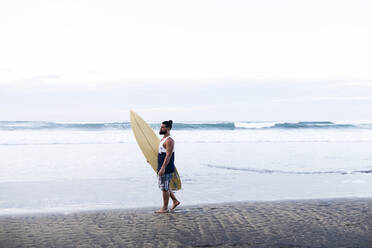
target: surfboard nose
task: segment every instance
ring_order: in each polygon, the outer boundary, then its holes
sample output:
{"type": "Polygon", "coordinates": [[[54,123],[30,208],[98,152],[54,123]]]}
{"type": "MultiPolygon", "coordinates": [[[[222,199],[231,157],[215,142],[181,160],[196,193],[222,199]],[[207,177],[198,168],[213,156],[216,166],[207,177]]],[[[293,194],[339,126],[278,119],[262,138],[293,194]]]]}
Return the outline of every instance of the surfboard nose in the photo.
{"type": "Polygon", "coordinates": [[[130,112],[130,118],[135,118],[133,117],[137,114],[132,110],[128,111],[130,112]]]}

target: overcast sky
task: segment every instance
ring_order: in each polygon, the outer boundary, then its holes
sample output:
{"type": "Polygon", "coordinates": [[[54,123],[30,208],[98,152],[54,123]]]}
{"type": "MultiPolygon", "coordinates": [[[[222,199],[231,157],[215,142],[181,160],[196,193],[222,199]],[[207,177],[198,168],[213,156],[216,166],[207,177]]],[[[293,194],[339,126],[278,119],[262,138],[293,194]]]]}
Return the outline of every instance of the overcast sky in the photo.
{"type": "Polygon", "coordinates": [[[345,120],[372,119],[372,1],[315,0],[309,1],[294,0],[290,1],[270,0],[248,1],[189,0],[185,1],[101,1],[89,0],[59,1],[49,0],[41,1],[1,0],[0,5],[0,120],[110,121],[128,120],[128,110],[133,109],[151,120],[173,119],[184,120],[345,120]]]}

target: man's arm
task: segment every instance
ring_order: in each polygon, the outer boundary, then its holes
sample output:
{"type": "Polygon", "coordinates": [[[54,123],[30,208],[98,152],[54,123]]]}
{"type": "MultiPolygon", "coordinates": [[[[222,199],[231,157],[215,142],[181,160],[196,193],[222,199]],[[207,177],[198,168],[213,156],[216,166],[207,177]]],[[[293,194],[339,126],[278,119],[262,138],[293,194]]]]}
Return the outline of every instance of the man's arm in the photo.
{"type": "Polygon", "coordinates": [[[166,154],[163,164],[160,169],[158,174],[161,176],[164,175],[166,167],[169,163],[173,152],[174,142],[172,138],[168,138],[166,142],[163,144],[165,144],[166,154]]]}

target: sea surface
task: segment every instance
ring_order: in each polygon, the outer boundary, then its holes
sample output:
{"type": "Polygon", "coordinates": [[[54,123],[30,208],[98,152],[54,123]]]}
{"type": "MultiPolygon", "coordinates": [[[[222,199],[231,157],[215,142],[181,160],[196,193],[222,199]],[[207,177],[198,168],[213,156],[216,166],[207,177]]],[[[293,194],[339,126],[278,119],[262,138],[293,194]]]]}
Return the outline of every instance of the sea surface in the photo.
{"type": "MultiPolygon", "coordinates": [[[[175,194],[184,205],[227,202],[349,197],[372,197],[372,121],[318,122],[241,122],[176,122],[171,132],[175,141],[176,163],[184,188],[175,194]]],[[[0,215],[54,212],[67,212],[86,210],[149,207],[161,207],[161,193],[157,186],[157,176],[147,163],[135,141],[129,122],[99,123],[88,123],[8,121],[0,121],[0,215]]],[[[150,123],[157,134],[160,123],[150,123]]]]}

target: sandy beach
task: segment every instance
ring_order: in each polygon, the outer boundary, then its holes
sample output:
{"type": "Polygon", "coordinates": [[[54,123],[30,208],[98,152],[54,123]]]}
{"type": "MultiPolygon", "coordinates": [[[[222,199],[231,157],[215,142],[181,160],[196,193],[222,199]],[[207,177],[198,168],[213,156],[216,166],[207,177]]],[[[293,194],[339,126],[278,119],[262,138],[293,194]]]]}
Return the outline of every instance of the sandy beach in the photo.
{"type": "Polygon", "coordinates": [[[53,214],[24,215],[4,216],[0,217],[0,247],[150,247],[372,247],[372,198],[359,198],[353,199],[336,199],[258,202],[231,203],[197,206],[181,206],[173,213],[159,215],[152,212],[156,209],[148,208],[144,209],[95,211],[63,214],[59,213],[53,214]]]}

